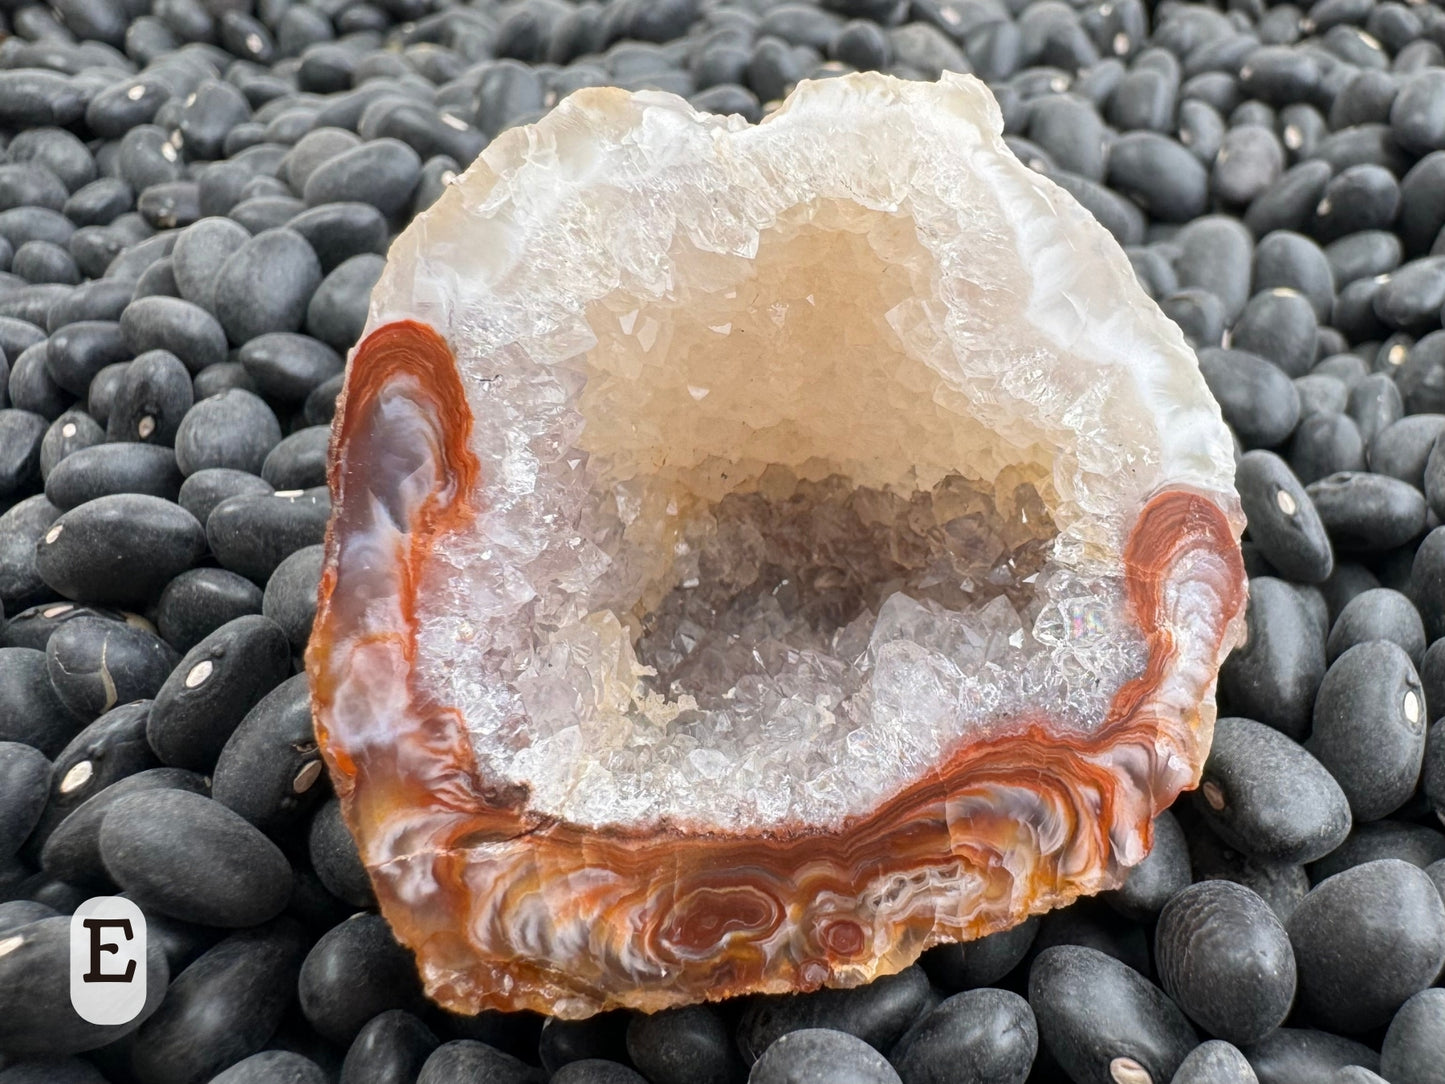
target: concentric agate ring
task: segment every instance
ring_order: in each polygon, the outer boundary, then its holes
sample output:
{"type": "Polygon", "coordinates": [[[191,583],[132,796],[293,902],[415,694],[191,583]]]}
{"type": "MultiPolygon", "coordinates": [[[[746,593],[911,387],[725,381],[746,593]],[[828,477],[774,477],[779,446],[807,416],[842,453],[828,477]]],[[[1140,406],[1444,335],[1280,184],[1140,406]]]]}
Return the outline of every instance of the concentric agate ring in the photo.
{"type": "MultiPolygon", "coordinates": [[[[978,938],[1084,894],[1112,887],[1147,853],[1153,816],[1198,779],[1213,728],[1216,669],[1241,635],[1245,591],[1230,439],[1183,338],[1139,289],[1120,249],[1066,194],[1026,169],[1003,147],[998,111],[983,85],[965,76],[917,85],[874,75],[803,86],[760,126],[698,114],[669,94],[580,91],[537,125],[507,133],[393,245],[362,343],[353,351],[332,437],[333,514],[308,665],[319,742],[386,919],[415,954],[429,995],[452,1010],[525,1009],[573,1018],[620,1006],[649,1010],[732,995],[854,985],[905,967],[933,943],[978,938]],[[1019,706],[945,745],[939,758],[860,810],[817,822],[787,815],[755,826],[696,814],[569,818],[544,805],[521,770],[514,691],[498,687],[474,658],[538,609],[553,583],[518,583],[550,540],[523,542],[503,515],[545,489],[547,464],[585,475],[588,459],[565,441],[527,452],[533,473],[522,478],[507,418],[524,434],[554,368],[566,404],[570,362],[596,346],[597,302],[624,289],[653,304],[684,278],[680,248],[727,258],[705,272],[722,282],[756,256],[770,228],[820,201],[910,225],[922,255],[909,266],[933,291],[887,312],[900,352],[919,359],[955,397],[932,393],[991,436],[977,451],[982,472],[1007,470],[1010,455],[1036,465],[1057,529],[1050,561],[1121,585],[1116,616],[1141,648],[1096,719],[1065,726],[1057,703],[1019,706]]],[[[920,478],[940,451],[917,448],[920,478]]]]}

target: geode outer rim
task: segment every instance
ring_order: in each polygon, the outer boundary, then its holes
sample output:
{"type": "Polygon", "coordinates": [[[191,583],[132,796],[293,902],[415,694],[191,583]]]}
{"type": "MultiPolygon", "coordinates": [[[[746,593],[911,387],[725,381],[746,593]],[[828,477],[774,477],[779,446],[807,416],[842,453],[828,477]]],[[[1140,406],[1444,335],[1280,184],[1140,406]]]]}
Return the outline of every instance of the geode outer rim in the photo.
{"type": "Polygon", "coordinates": [[[348,516],[347,488],[368,476],[343,453],[361,454],[382,424],[373,414],[380,390],[403,378],[420,417],[437,419],[430,435],[440,469],[425,495],[391,514],[409,524],[396,587],[401,599],[437,533],[462,528],[474,512],[465,500],[478,467],[465,442],[470,423],[455,393],[456,374],[446,342],[426,325],[399,321],[374,331],[357,349],[358,367],[337,418],[332,480],[338,508],[328,532],[316,632],[307,653],[319,743],[387,918],[401,941],[414,950],[430,996],[453,1010],[526,1009],[574,1018],[617,1007],[651,1010],[746,992],[783,992],[857,983],[904,968],[931,944],[985,935],[1084,894],[1115,886],[1145,851],[1153,817],[1184,787],[1196,785],[1214,719],[1212,667],[1197,680],[1173,672],[1172,619],[1162,611],[1181,584],[1213,590],[1220,618],[1207,656],[1219,661],[1232,647],[1242,622],[1245,585],[1233,497],[1166,488],[1141,513],[1125,554],[1131,600],[1144,621],[1151,648],[1145,676],[1119,690],[1109,720],[1091,737],[1071,744],[1024,720],[1008,737],[965,747],[948,768],[839,832],[594,834],[527,810],[525,790],[497,789],[478,776],[463,721],[406,681],[413,646],[391,635],[349,641],[338,622],[339,536],[348,516]],[[920,891],[932,877],[950,897],[959,897],[959,877],[974,877],[974,912],[955,921],[924,908],[889,918],[887,896],[920,891]],[[539,896],[553,917],[550,930],[508,924],[525,895],[539,896]],[[587,910],[599,882],[625,882],[621,898],[587,910]],[[348,683],[369,687],[378,678],[388,691],[367,705],[346,692],[348,683]],[[569,969],[547,963],[570,944],[569,969]]]}

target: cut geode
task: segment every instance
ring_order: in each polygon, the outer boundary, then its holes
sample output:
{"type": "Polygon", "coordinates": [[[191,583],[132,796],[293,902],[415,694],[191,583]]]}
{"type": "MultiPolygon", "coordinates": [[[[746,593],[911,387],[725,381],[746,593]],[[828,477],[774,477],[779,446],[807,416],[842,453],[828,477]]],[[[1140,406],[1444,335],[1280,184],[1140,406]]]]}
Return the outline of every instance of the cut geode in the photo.
{"type": "Polygon", "coordinates": [[[456,1011],[527,1008],[574,1018],[619,1005],[649,1010],[730,994],[856,984],[905,966],[930,944],[984,935],[1117,881],[1147,851],[1151,817],[1197,779],[1213,726],[1216,667],[1238,637],[1245,590],[1230,438],[1180,333],[1142,293],[1121,250],[1069,196],[1012,157],[989,91],[969,76],[928,84],[859,74],[802,86],[762,124],[695,113],[683,100],[657,92],[580,91],[535,125],[507,132],[392,245],[336,421],[331,480],[335,507],[309,664],[320,743],[386,917],[416,956],[430,995],[456,1011]]]}

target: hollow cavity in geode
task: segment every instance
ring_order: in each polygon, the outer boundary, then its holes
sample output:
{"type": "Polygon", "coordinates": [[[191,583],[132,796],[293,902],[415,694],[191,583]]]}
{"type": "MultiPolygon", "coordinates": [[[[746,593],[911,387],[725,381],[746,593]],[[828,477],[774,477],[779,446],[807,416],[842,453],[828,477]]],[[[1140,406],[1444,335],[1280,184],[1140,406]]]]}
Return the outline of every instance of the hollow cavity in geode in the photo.
{"type": "Polygon", "coordinates": [[[1140,291],[1118,246],[1064,194],[1020,165],[1004,147],[993,99],[970,77],[926,84],[856,75],[802,87],[761,126],[701,114],[657,92],[581,91],[536,125],[505,134],[393,247],[348,374],[333,454],[334,513],[310,666],[321,743],[387,919],[414,950],[431,995],[456,1009],[528,1008],[575,1017],[620,1004],[649,1010],[726,994],[849,985],[906,965],[931,943],[981,935],[1116,880],[1145,853],[1151,816],[1198,776],[1212,724],[1215,670],[1235,638],[1244,593],[1230,440],[1181,335],[1140,291]]]}

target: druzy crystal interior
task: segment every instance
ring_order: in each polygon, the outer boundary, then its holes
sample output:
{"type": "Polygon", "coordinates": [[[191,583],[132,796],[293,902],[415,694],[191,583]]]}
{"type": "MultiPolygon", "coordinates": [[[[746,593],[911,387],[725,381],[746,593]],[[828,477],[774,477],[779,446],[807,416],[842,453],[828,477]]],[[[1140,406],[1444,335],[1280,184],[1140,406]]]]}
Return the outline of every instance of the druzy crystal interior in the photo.
{"type": "Polygon", "coordinates": [[[802,86],[761,125],[701,114],[665,93],[582,90],[537,124],[505,133],[393,246],[350,368],[332,450],[333,519],[309,664],[322,746],[387,919],[416,954],[429,993],[455,1010],[528,1008],[573,1018],[620,1005],[650,1010],[730,994],[856,984],[907,965],[929,944],[984,935],[1118,880],[1147,850],[1151,817],[1197,778],[1212,728],[1215,670],[1238,636],[1244,589],[1230,439],[1181,334],[1140,291],[1118,246],[1070,197],[1011,156],[989,91],[969,76],[927,84],[856,75],[802,86]]]}

